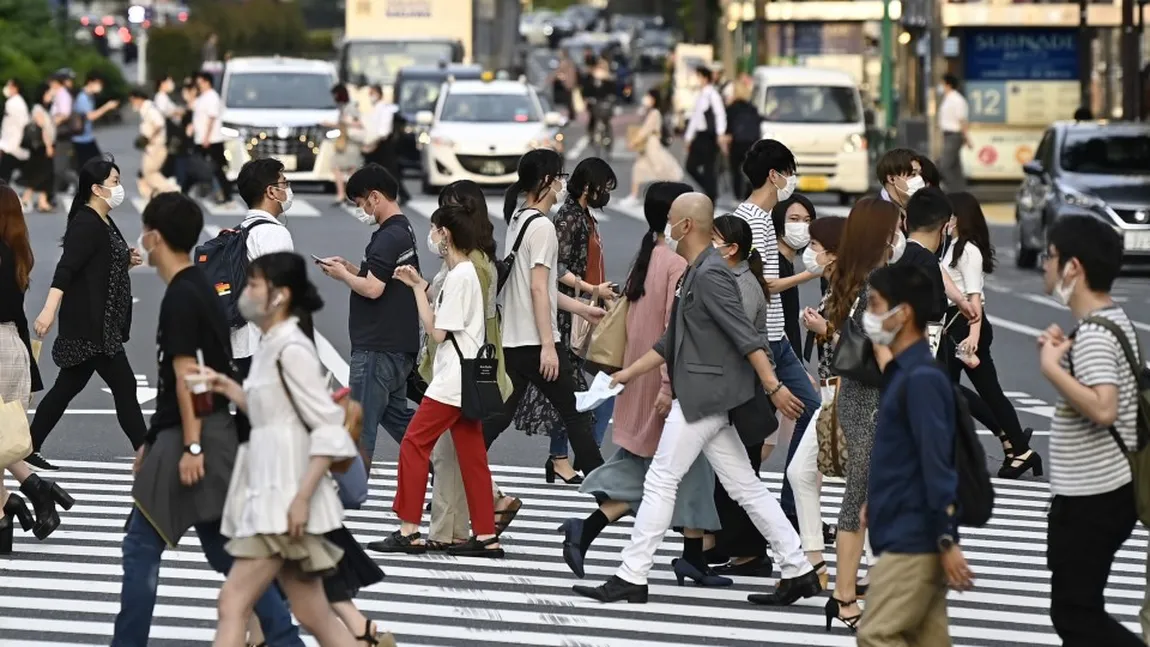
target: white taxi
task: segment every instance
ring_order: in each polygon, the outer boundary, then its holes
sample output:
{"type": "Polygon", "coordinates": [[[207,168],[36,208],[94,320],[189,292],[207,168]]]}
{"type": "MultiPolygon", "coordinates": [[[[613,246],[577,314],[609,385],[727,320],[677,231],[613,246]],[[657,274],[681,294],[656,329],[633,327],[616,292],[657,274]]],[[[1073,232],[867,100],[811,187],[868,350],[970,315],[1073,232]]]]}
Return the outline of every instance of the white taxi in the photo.
{"type": "Polygon", "coordinates": [[[533,88],[523,80],[467,80],[445,82],[434,110],[417,113],[416,121],[429,129],[422,136],[422,185],[424,193],[435,194],[442,187],[454,181],[465,179],[487,186],[509,185],[516,180],[518,163],[522,155],[535,148],[561,149],[563,116],[555,112],[544,112],[543,104],[533,88]]]}

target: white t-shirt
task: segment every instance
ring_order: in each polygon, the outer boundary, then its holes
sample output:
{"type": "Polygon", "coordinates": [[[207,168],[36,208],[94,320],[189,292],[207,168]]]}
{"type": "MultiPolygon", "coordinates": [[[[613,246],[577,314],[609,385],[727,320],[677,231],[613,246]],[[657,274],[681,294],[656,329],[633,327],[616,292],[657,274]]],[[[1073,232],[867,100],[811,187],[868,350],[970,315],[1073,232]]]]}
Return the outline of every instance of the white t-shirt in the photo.
{"type": "MultiPolygon", "coordinates": [[[[1065,398],[1060,396],[1057,401],[1051,427],[1050,444],[1050,490],[1054,495],[1082,497],[1109,493],[1131,482],[1130,466],[1107,428],[1096,424],[1076,410],[1065,398]]],[[[1114,426],[1128,448],[1136,447],[1137,393],[1135,378],[1118,339],[1106,329],[1094,324],[1081,324],[1069,352],[1060,365],[1068,369],[1081,384],[1092,388],[1101,385],[1115,385],[1118,390],[1118,415],[1114,426]]],[[[1111,306],[1095,311],[1091,316],[1108,318],[1123,330],[1131,344],[1136,344],[1137,335],[1125,312],[1120,307],[1111,306]]]]}
{"type": "Polygon", "coordinates": [[[962,129],[962,123],[968,121],[969,106],[967,100],[958,91],[949,91],[942,100],[938,109],[938,121],[940,129],[945,133],[960,133],[962,129]]]}
{"type": "Polygon", "coordinates": [[[0,124],[0,151],[21,159],[26,159],[28,154],[20,147],[23,141],[25,129],[30,121],[30,114],[27,104],[21,95],[17,94],[5,100],[3,120],[0,124]]]}
{"type": "MultiPolygon", "coordinates": [[[[259,221],[274,223],[255,227],[249,231],[246,243],[248,262],[264,255],[277,252],[294,252],[294,244],[290,231],[283,223],[267,212],[253,209],[249,211],[241,226],[247,228],[259,221]]],[[[252,323],[231,330],[232,357],[239,358],[251,357],[259,345],[261,337],[260,329],[252,323]]]]}
{"type": "Polygon", "coordinates": [[[224,140],[221,121],[222,105],[219,94],[211,89],[201,94],[195,101],[193,108],[193,129],[196,146],[202,144],[205,138],[212,144],[222,143],[224,140]],[[208,131],[209,125],[211,125],[210,134],[208,131]]]}
{"type": "MultiPolygon", "coordinates": [[[[539,265],[548,268],[548,287],[550,318],[553,341],[557,343],[560,339],[557,323],[557,288],[558,240],[553,222],[545,214],[532,221],[519,249],[500,297],[503,320],[502,340],[504,348],[538,346],[542,344],[535,321],[531,290],[531,269],[539,265]]],[[[508,226],[504,248],[509,254],[524,223],[539,211],[534,209],[526,209],[515,214],[508,226]]]]}
{"type": "Polygon", "coordinates": [[[481,284],[473,264],[469,260],[458,264],[448,272],[436,298],[434,324],[436,329],[453,333],[459,352],[449,338],[437,345],[433,368],[433,377],[425,392],[425,396],[443,404],[461,407],[461,372],[460,353],[467,359],[475,358],[485,339],[485,317],[481,284]]]}
{"type": "MultiPolygon", "coordinates": [[[[970,295],[977,294],[983,297],[984,279],[983,265],[984,259],[981,251],[973,242],[967,241],[963,246],[963,250],[956,264],[952,268],[952,260],[955,247],[953,243],[948,247],[941,260],[941,264],[962,295],[970,295]]],[[[954,301],[948,301],[953,305],[954,301]]]]}

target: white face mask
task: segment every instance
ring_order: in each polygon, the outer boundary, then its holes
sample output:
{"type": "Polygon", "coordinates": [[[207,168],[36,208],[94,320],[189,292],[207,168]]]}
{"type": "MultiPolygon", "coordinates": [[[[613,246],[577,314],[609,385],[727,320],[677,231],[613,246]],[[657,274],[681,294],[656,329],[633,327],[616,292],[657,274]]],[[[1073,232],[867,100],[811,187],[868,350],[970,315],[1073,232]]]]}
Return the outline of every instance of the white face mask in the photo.
{"type": "Polygon", "coordinates": [[[907,179],[907,183],[906,194],[908,199],[921,189],[925,188],[926,184],[924,179],[920,176],[916,175],[907,179]]]}
{"type": "Polygon", "coordinates": [[[556,199],[556,205],[561,205],[566,202],[568,196],[567,183],[565,180],[560,182],[560,188],[555,191],[556,199]]]}
{"type": "Polygon", "coordinates": [[[287,187],[285,190],[285,197],[283,201],[279,201],[282,213],[287,213],[293,205],[294,195],[293,191],[291,187],[287,187]]]}
{"type": "Polygon", "coordinates": [[[672,251],[676,251],[677,249],[678,240],[674,239],[672,233],[673,229],[673,225],[669,220],[664,232],[666,241],[672,250],[672,251]]]}
{"type": "Polygon", "coordinates": [[[434,236],[435,230],[433,229],[428,233],[427,244],[428,249],[439,258],[443,258],[446,254],[447,248],[446,242],[441,240],[437,241],[434,236]]]}
{"type": "Polygon", "coordinates": [[[899,310],[903,306],[899,305],[882,315],[876,315],[868,310],[863,313],[862,324],[864,331],[872,342],[884,346],[888,346],[893,342],[902,326],[892,330],[888,330],[884,328],[884,324],[887,319],[899,310]]]}
{"type": "Polygon", "coordinates": [[[108,204],[110,209],[114,209],[120,206],[123,202],[125,198],[125,189],[123,185],[119,185],[112,187],[101,187],[110,191],[111,195],[108,197],[99,196],[108,204]]]}
{"type": "Polygon", "coordinates": [[[810,243],[809,223],[797,222],[787,222],[785,225],[785,232],[783,240],[791,249],[796,250],[806,247],[810,243]]]}
{"type": "Polygon", "coordinates": [[[1067,283],[1065,275],[1065,268],[1053,287],[1052,295],[1064,306],[1069,306],[1069,302],[1077,283],[1077,278],[1071,280],[1067,283]]]}
{"type": "Polygon", "coordinates": [[[282,300],[282,296],[278,295],[266,306],[253,297],[250,291],[244,290],[237,301],[237,308],[244,319],[254,324],[258,324],[266,320],[269,315],[279,306],[282,300]]]}
{"type": "Polygon", "coordinates": [[[808,245],[802,256],[802,260],[805,270],[817,276],[822,276],[826,267],[819,264],[817,259],[819,254],[812,248],[808,245]]]}
{"type": "Polygon", "coordinates": [[[354,213],[355,217],[362,223],[367,225],[376,224],[375,215],[367,213],[364,207],[357,207],[354,213]]]}
{"type": "Polygon", "coordinates": [[[786,181],[784,187],[778,189],[777,197],[779,201],[783,201],[789,199],[793,194],[797,186],[798,179],[797,175],[792,175],[785,178],[786,181]]]}
{"type": "Polygon", "coordinates": [[[146,232],[141,232],[136,242],[135,248],[141,257],[141,264],[145,266],[149,266],[150,251],[146,247],[144,243],[144,236],[146,232]]]}
{"type": "Polygon", "coordinates": [[[902,232],[898,231],[896,234],[896,239],[894,243],[890,245],[892,250],[891,255],[888,261],[888,264],[894,264],[898,262],[904,254],[906,247],[906,239],[902,232]]]}

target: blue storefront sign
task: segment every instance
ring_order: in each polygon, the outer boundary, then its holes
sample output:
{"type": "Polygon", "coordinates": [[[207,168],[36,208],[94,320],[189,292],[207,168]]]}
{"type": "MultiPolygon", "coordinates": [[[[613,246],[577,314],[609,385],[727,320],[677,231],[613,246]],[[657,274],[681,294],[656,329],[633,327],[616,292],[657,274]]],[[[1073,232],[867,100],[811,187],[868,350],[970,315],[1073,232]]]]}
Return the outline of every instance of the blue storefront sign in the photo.
{"type": "Polygon", "coordinates": [[[1026,29],[969,29],[965,31],[963,44],[964,76],[967,81],[1070,81],[1079,79],[1078,37],[1075,29],[1030,28],[1026,29]]]}

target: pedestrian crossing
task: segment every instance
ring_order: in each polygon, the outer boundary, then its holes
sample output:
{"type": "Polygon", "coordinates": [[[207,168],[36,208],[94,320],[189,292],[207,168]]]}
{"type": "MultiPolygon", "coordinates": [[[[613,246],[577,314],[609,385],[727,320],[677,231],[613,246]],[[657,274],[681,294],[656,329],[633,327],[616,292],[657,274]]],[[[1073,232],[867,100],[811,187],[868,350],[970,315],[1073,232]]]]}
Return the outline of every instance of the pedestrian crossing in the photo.
{"type": "MultiPolygon", "coordinates": [[[[658,549],[649,605],[604,605],[576,596],[569,587],[578,581],[563,564],[557,528],[565,518],[590,514],[595,503],[572,486],[544,484],[540,469],[493,465],[493,475],[505,491],[524,500],[524,507],[504,536],[506,560],[373,554],[388,575],[384,582],[361,593],[356,605],[397,636],[400,645],[479,647],[490,645],[613,647],[720,645],[728,647],[855,645],[843,627],[824,632],[823,595],[780,610],[747,605],[746,594],[765,590],[775,581],[740,577],[729,590],[676,586],[668,563],[681,551],[673,532],[658,549]]],[[[78,500],[59,530],[43,543],[18,534],[13,556],[0,558],[0,647],[108,644],[119,603],[121,537],[130,506],[131,462],[123,461],[58,461],[63,470],[51,475],[78,500]]],[[[1045,566],[1047,485],[1035,481],[997,482],[996,514],[987,528],[963,530],[962,545],[977,578],[975,590],[950,598],[951,635],[957,646],[1059,645],[1048,618],[1049,581],[1045,566]]],[[[203,645],[212,639],[220,577],[209,569],[194,538],[188,537],[165,555],[151,645],[203,645]]],[[[1141,527],[1119,553],[1107,589],[1108,609],[1134,631],[1146,584],[1147,531],[1141,527]]],[[[381,538],[399,525],[390,507],[395,491],[395,463],[376,463],[370,499],[361,511],[347,511],[346,524],[363,543],[381,538]]],[[[586,558],[587,582],[601,582],[613,573],[630,534],[629,518],[605,530],[586,558]]],[[[842,495],[841,483],[827,482],[822,502],[824,518],[833,523],[842,495]]],[[[763,477],[777,493],[780,474],[763,477]]],[[[825,555],[834,575],[834,554],[825,555]]]]}

